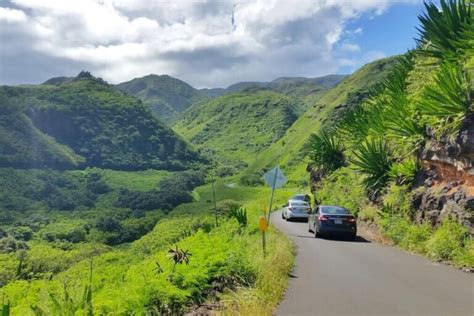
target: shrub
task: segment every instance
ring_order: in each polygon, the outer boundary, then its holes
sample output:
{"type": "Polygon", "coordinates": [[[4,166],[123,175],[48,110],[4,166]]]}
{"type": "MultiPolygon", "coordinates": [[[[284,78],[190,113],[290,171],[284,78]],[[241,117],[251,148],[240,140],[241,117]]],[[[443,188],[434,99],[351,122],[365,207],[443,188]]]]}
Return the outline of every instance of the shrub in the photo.
{"type": "Polygon", "coordinates": [[[470,238],[466,238],[464,241],[464,246],[461,250],[456,253],[453,259],[456,265],[461,266],[467,267],[474,268],[474,241],[471,236],[470,238]]]}
{"type": "Polygon", "coordinates": [[[19,240],[27,241],[31,239],[33,235],[33,231],[30,227],[26,226],[21,226],[13,228],[8,233],[16,239],[19,240]]]}
{"type": "Polygon", "coordinates": [[[261,174],[255,173],[251,173],[253,174],[247,174],[243,175],[240,179],[240,184],[247,186],[253,186],[251,187],[259,186],[264,184],[264,181],[261,174]]]}
{"type": "Polygon", "coordinates": [[[463,242],[466,236],[466,228],[465,228],[453,220],[451,219],[445,219],[441,224],[430,239],[428,240],[426,245],[427,249],[428,255],[434,259],[439,260],[451,260],[460,255],[462,251],[463,242]]]}
{"type": "Polygon", "coordinates": [[[390,177],[395,180],[399,184],[405,184],[412,185],[416,182],[416,177],[422,168],[421,164],[419,160],[415,158],[410,158],[393,164],[389,172],[390,177]]]}
{"type": "Polygon", "coordinates": [[[367,201],[360,177],[355,171],[347,167],[343,167],[336,171],[321,182],[317,190],[314,194],[316,200],[321,204],[338,205],[346,208],[356,215],[367,201]]]}
{"type": "Polygon", "coordinates": [[[412,213],[412,207],[410,199],[409,188],[407,185],[400,185],[392,184],[389,188],[387,194],[383,198],[384,205],[391,209],[391,214],[399,215],[405,217],[409,217],[412,213]]]}
{"type": "Polygon", "coordinates": [[[0,239],[0,253],[6,253],[15,252],[19,250],[24,250],[28,249],[28,248],[27,244],[23,241],[16,240],[15,238],[11,236],[7,236],[0,239]]]}

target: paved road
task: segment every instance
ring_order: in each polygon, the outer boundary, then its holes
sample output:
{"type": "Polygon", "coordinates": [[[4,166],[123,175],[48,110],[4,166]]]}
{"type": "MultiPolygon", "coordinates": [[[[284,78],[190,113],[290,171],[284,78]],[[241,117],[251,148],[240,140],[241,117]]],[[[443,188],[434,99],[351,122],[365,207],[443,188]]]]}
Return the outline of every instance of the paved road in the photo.
{"type": "Polygon", "coordinates": [[[433,263],[421,257],[390,247],[368,242],[359,237],[356,241],[321,239],[316,239],[308,230],[307,223],[284,222],[281,218],[281,212],[272,213],[272,222],[282,231],[288,234],[296,244],[298,251],[295,268],[290,279],[289,288],[275,315],[419,315],[474,315],[474,275],[446,266],[433,263]]]}

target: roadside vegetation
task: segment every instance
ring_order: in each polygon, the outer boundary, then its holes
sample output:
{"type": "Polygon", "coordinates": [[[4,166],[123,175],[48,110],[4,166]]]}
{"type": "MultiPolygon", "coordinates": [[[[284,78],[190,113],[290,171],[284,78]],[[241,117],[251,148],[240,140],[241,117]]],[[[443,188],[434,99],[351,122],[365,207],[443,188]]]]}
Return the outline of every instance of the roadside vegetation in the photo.
{"type": "MultiPolygon", "coordinates": [[[[1,213],[12,217],[3,220],[0,242],[1,281],[0,294],[5,300],[12,315],[72,314],[77,313],[124,313],[179,314],[202,305],[229,312],[245,311],[269,314],[282,296],[293,261],[292,248],[285,236],[272,230],[268,232],[268,256],[264,259],[261,248],[261,237],[257,225],[263,204],[268,202],[269,190],[265,188],[249,188],[216,183],[218,216],[216,221],[211,184],[202,186],[190,193],[203,180],[196,172],[170,173],[148,171],[140,172],[128,172],[97,169],[64,172],[20,170],[7,169],[4,174],[2,186],[6,195],[16,190],[24,189],[15,194],[21,200],[9,202],[22,207],[21,214],[17,210],[1,213]],[[60,201],[68,201],[67,196],[78,203],[65,210],[63,205],[48,204],[49,200],[56,201],[56,194],[62,194],[60,201]],[[47,196],[40,189],[47,184],[52,186],[47,196]],[[139,190],[133,190],[135,182],[144,183],[139,190]],[[20,179],[36,179],[28,186],[20,179]],[[79,197],[83,195],[89,197],[86,204],[79,197]],[[160,196],[160,188],[165,188],[166,195],[160,196]],[[250,305],[249,296],[253,296],[254,302],[250,305]],[[87,182],[92,177],[94,185],[87,182]]],[[[281,204],[293,191],[278,192],[277,202],[281,204]]]]}
{"type": "Polygon", "coordinates": [[[426,4],[426,11],[420,18],[418,48],[397,58],[396,64],[387,77],[374,87],[360,105],[347,111],[333,124],[326,124],[319,133],[312,136],[307,152],[312,164],[324,178],[315,185],[316,198],[323,203],[338,204],[348,208],[358,215],[360,220],[376,223],[380,230],[396,244],[408,250],[423,254],[435,260],[449,261],[458,266],[474,267],[474,252],[473,241],[466,228],[453,218],[446,218],[433,228],[432,223],[416,221],[416,207],[412,202],[417,190],[424,190],[419,182],[424,172],[420,156],[425,146],[429,143],[454,139],[466,121],[473,113],[473,87],[471,78],[474,74],[471,66],[474,59],[472,6],[466,1],[441,1],[442,12],[433,4],[426,4]]]}

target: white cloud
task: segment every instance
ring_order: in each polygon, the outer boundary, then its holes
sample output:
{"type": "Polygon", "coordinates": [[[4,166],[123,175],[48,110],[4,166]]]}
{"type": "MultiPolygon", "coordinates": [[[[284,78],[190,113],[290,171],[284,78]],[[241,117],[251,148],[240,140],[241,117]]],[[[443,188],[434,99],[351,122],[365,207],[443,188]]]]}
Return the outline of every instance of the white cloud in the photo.
{"type": "MultiPolygon", "coordinates": [[[[189,82],[196,86],[225,86],[241,80],[267,80],[280,76],[315,76],[337,71],[342,59],[334,57],[338,50],[342,52],[357,52],[361,49],[354,43],[340,43],[347,31],[346,23],[365,14],[379,14],[388,8],[393,0],[353,0],[349,1],[331,0],[301,0],[297,1],[279,0],[153,0],[81,0],[75,1],[53,0],[10,0],[4,8],[0,7],[0,39],[10,47],[0,50],[0,81],[4,83],[31,82],[45,80],[50,76],[73,75],[83,67],[113,83],[152,73],[162,74],[166,73],[189,82]],[[15,52],[21,49],[22,56],[31,60],[41,60],[41,65],[24,68],[15,52]]],[[[353,34],[362,32],[356,29],[353,34]]]]}
{"type": "Polygon", "coordinates": [[[25,13],[23,11],[14,9],[0,7],[0,22],[6,23],[25,22],[27,21],[27,17],[25,13]]]}

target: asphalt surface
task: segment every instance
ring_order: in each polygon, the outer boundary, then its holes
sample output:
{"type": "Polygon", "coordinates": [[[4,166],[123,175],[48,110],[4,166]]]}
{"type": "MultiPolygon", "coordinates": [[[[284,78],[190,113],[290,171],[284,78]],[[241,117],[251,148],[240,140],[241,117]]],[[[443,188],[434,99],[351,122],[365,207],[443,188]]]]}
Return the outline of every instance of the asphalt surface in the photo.
{"type": "Polygon", "coordinates": [[[308,232],[308,224],[304,222],[287,222],[281,219],[281,212],[274,212],[271,221],[282,231],[289,235],[295,243],[298,252],[294,269],[290,277],[289,287],[284,299],[276,310],[276,315],[423,315],[474,315],[474,274],[466,273],[451,267],[435,263],[416,255],[391,247],[369,242],[359,237],[354,241],[342,239],[316,239],[313,234],[308,232]]]}

